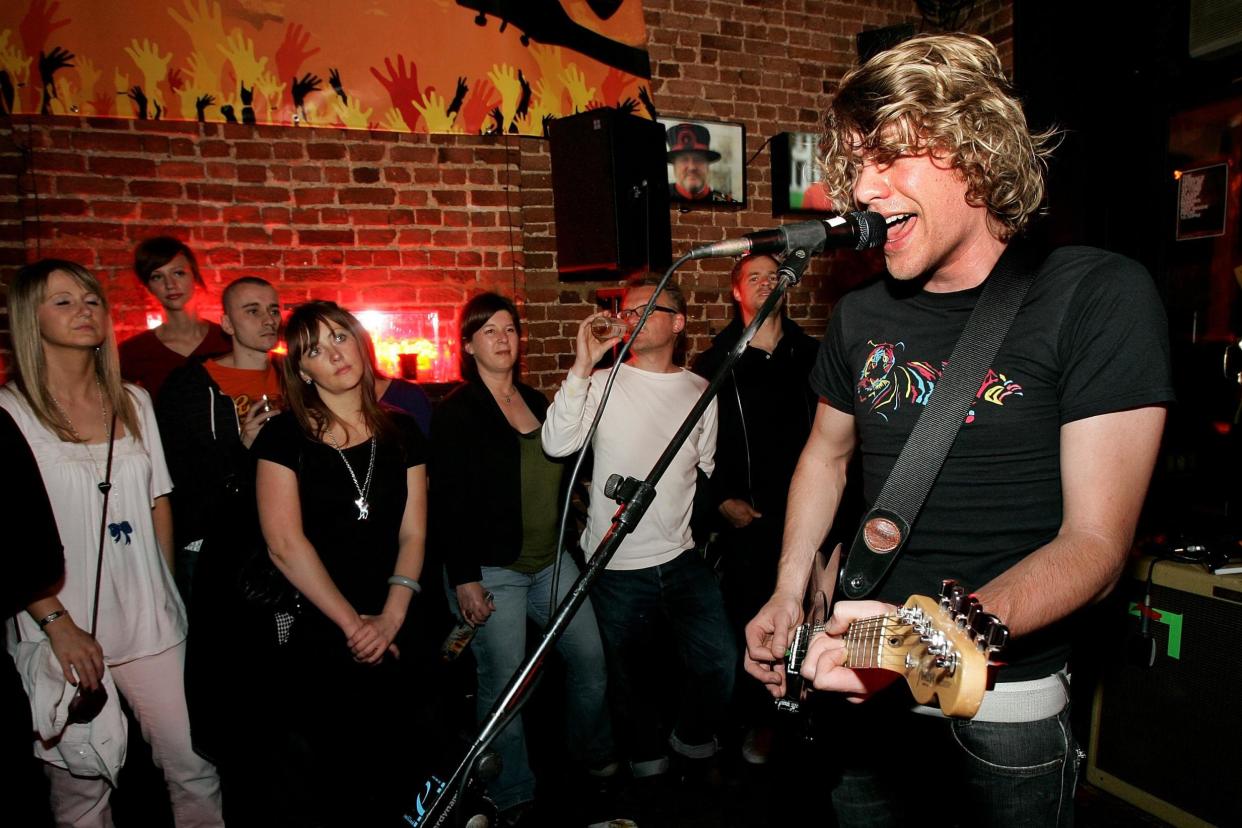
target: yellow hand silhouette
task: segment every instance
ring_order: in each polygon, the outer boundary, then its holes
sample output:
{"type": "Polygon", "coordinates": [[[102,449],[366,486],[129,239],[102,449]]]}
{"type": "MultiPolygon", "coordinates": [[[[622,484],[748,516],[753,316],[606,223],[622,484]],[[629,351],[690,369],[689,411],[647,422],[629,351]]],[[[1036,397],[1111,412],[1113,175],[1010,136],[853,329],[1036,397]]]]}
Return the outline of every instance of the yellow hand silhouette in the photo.
{"type": "Polygon", "coordinates": [[[509,123],[514,116],[521,93],[521,87],[516,70],[513,66],[506,64],[496,64],[488,74],[488,76],[497,90],[501,95],[501,103],[500,108],[503,115],[505,124],[509,123]]]}
{"type": "Polygon", "coordinates": [[[461,130],[455,126],[456,113],[447,113],[447,103],[443,97],[433,90],[425,95],[425,105],[421,106],[416,102],[414,104],[427,124],[428,131],[432,133],[445,133],[460,132],[461,130]]]}
{"type": "Polygon", "coordinates": [[[596,89],[593,87],[587,88],[585,74],[574,64],[570,64],[561,74],[561,78],[570,94],[575,111],[585,111],[594,99],[596,89]]]}
{"type": "Polygon", "coordinates": [[[168,9],[169,15],[189,36],[194,49],[200,56],[202,74],[190,84],[214,90],[218,86],[225,59],[216,47],[227,39],[220,4],[211,0],[183,0],[187,15],[183,16],[173,8],[168,9]]]}
{"type": "Polygon", "coordinates": [[[245,36],[240,28],[234,28],[225,43],[217,43],[217,48],[232,65],[239,83],[253,88],[256,81],[265,71],[268,57],[258,58],[255,52],[254,42],[245,36]]]}
{"type": "Polygon", "coordinates": [[[398,110],[391,108],[386,113],[381,122],[381,126],[386,130],[396,132],[411,132],[409,127],[405,122],[398,110]]]}
{"type": "Polygon", "coordinates": [[[167,76],[168,65],[172,57],[172,53],[160,56],[158,44],[144,38],[141,45],[137,39],[133,39],[130,46],[125,47],[125,51],[140,71],[143,77],[143,88],[149,95],[157,89],[157,85],[167,76]]]}
{"type": "Polygon", "coordinates": [[[223,65],[223,59],[221,59],[220,67],[213,67],[207,58],[199,50],[194,50],[190,55],[187,62],[187,69],[189,76],[189,87],[199,89],[215,94],[218,89],[220,81],[220,69],[223,65]]]}
{"type": "Polygon", "coordinates": [[[271,72],[265,72],[256,79],[255,85],[259,93],[263,95],[267,103],[269,121],[276,121],[275,113],[282,107],[284,94],[287,84],[279,81],[271,72]]]}
{"type": "MultiPolygon", "coordinates": [[[[10,43],[11,30],[2,30],[0,34],[0,67],[7,71],[15,87],[20,88],[30,81],[30,71],[33,59],[25,56],[23,50],[14,43],[10,43]]],[[[15,95],[14,106],[14,114],[22,111],[23,95],[15,95]]]]}
{"type": "Polygon", "coordinates": [[[83,98],[90,99],[95,95],[96,85],[103,74],[87,56],[76,56],[75,61],[83,98]]]}
{"type": "Polygon", "coordinates": [[[129,75],[120,71],[119,68],[114,68],[114,87],[116,92],[122,95],[127,94],[131,87],[129,75]]]}
{"type": "Polygon", "coordinates": [[[555,93],[549,91],[553,85],[546,83],[544,78],[539,78],[532,86],[532,109],[537,107],[542,109],[545,113],[549,113],[558,116],[565,115],[563,103],[563,85],[558,82],[555,85],[555,93]]]}
{"type": "Polygon", "coordinates": [[[533,42],[528,50],[538,65],[543,86],[543,96],[545,100],[545,105],[556,108],[558,115],[562,106],[561,101],[564,88],[563,82],[560,77],[563,70],[562,55],[562,49],[558,46],[549,46],[533,42]]]}
{"type": "Polygon", "coordinates": [[[338,97],[334,97],[334,109],[341,124],[347,128],[356,129],[365,129],[369,126],[373,108],[362,109],[358,97],[354,96],[350,99],[348,104],[343,104],[338,97]]]}

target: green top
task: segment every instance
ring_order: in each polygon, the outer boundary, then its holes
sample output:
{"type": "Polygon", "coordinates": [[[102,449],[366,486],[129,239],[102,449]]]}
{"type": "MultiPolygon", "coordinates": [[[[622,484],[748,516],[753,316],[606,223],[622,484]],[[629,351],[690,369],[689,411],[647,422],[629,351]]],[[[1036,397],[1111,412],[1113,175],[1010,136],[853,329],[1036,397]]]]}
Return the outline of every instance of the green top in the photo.
{"type": "Polygon", "coordinates": [[[535,574],[553,563],[558,530],[558,504],[562,467],[548,458],[542,449],[539,429],[519,436],[520,448],[523,544],[519,556],[508,568],[526,574],[535,574]]]}

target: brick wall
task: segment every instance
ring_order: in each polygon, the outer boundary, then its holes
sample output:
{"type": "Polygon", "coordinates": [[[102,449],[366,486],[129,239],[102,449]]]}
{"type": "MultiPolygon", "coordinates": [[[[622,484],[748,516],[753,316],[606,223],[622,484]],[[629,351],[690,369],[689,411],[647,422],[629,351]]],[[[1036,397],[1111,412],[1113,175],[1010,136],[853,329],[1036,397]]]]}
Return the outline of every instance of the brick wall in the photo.
{"type": "MultiPolygon", "coordinates": [[[[354,309],[431,308],[450,320],[470,293],[489,288],[520,298],[528,321],[526,371],[531,384],[551,390],[569,365],[576,322],[593,310],[595,290],[616,283],[563,283],[557,278],[549,155],[546,143],[534,139],[404,135],[337,130],[93,119],[21,117],[0,125],[0,277],[7,279],[16,265],[39,256],[55,255],[82,262],[106,279],[122,335],[142,328],[146,310],[158,310],[128,270],[133,245],[149,235],[173,231],[198,251],[212,292],[240,274],[259,274],[276,283],[289,304],[311,297],[334,299],[354,309]]],[[[772,225],[767,139],[782,131],[813,130],[833,84],[855,59],[854,37],[861,29],[919,21],[913,1],[812,2],[797,0],[645,0],[655,101],[662,115],[742,122],[746,132],[748,208],[672,212],[673,252],[772,225]]],[[[834,297],[878,266],[876,260],[845,254],[820,259],[790,299],[790,314],[814,333],[822,332],[834,297]]],[[[728,261],[708,261],[687,265],[678,275],[691,306],[691,351],[699,351],[729,318],[728,261]]],[[[1012,51],[1012,10],[1009,2],[983,0],[965,27],[994,37],[1008,61],[1012,51]]]]}

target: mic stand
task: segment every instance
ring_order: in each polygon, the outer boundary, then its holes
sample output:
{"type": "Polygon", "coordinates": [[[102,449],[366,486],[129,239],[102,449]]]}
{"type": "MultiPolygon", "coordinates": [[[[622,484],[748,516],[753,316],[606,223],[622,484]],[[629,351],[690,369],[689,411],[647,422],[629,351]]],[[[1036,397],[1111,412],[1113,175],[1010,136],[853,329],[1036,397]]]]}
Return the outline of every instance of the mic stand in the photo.
{"type": "MultiPolygon", "coordinates": [[[[468,783],[472,768],[494,738],[520,710],[535,682],[548,654],[588,596],[590,590],[627,535],[637,526],[656,495],[655,486],[672,462],[736,362],[789,288],[799,283],[810,260],[810,251],[800,248],[789,251],[777,272],[777,284],[728,354],[644,480],[611,475],[604,492],[621,504],[608,531],[604,536],[563,602],[559,606],[534,650],[517,669],[482,724],[466,755],[446,782],[428,781],[413,806],[402,815],[405,823],[416,828],[437,828],[445,824],[468,783]]],[[[676,268],[688,258],[684,257],[670,269],[653,294],[653,301],[676,268]]]]}

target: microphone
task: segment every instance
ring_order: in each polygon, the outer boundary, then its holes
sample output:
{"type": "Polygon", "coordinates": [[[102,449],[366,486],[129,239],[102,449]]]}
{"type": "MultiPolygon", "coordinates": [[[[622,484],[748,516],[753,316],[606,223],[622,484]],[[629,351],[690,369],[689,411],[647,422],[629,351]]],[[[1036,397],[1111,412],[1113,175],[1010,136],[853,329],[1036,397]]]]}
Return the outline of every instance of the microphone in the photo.
{"type": "Polygon", "coordinates": [[[874,212],[853,212],[824,219],[819,219],[783,225],[777,228],[750,233],[739,239],[731,239],[697,248],[690,253],[689,260],[718,257],[736,257],[746,255],[783,255],[795,249],[805,249],[812,253],[819,253],[826,249],[845,248],[861,250],[879,247],[885,243],[887,226],[884,217],[874,212]]]}

